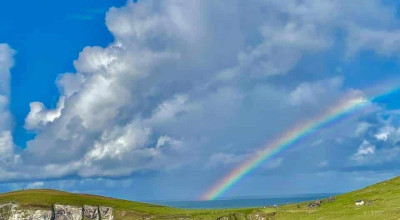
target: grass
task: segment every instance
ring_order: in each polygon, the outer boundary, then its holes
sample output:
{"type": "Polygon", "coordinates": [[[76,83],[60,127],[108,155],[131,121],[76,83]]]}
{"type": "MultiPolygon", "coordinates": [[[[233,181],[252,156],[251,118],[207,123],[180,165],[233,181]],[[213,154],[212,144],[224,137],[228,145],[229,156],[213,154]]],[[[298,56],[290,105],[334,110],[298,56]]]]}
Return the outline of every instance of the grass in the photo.
{"type": "Polygon", "coordinates": [[[88,205],[97,205],[108,206],[114,208],[115,220],[136,219],[144,219],[148,218],[157,219],[216,219],[219,217],[227,217],[224,219],[257,219],[256,216],[262,216],[267,219],[374,219],[400,219],[400,176],[392,179],[367,187],[363,189],[340,195],[335,197],[335,201],[329,202],[325,200],[319,208],[309,208],[307,202],[286,205],[275,208],[270,207],[266,208],[221,209],[192,210],[180,209],[145,203],[135,202],[93,195],[69,193],[61,191],[40,189],[41,190],[24,190],[0,194],[0,204],[13,201],[19,203],[21,207],[26,208],[39,209],[50,209],[53,203],[79,206],[88,205]],[[355,200],[361,200],[368,201],[368,205],[362,206],[355,206],[355,200]]]}
{"type": "Polygon", "coordinates": [[[307,207],[308,203],[295,204],[278,207],[277,214],[278,219],[375,219],[400,219],[400,176],[392,179],[355,191],[337,196],[335,201],[322,203],[321,207],[313,209],[307,207]],[[355,200],[363,200],[368,202],[370,204],[363,206],[355,206],[355,200]]]}
{"type": "Polygon", "coordinates": [[[51,209],[53,204],[61,204],[77,206],[90,205],[99,206],[108,206],[114,208],[115,219],[142,219],[145,217],[152,217],[156,219],[177,219],[181,218],[200,219],[215,219],[221,216],[229,215],[240,210],[241,213],[249,213],[254,209],[243,209],[209,210],[187,210],[146,203],[135,202],[94,195],[70,193],[61,191],[44,189],[33,189],[31,190],[23,190],[0,194],[0,204],[11,202],[17,202],[21,208],[32,209],[51,209]]]}

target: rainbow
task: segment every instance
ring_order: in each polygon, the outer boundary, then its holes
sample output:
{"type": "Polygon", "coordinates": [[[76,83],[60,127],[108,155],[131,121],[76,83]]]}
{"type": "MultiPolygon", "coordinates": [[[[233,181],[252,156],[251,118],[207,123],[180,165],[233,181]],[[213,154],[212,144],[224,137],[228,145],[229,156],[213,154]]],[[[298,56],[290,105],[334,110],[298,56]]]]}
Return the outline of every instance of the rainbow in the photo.
{"type": "Polygon", "coordinates": [[[295,126],[284,133],[274,141],[267,144],[264,148],[257,152],[247,160],[241,163],[209,189],[199,198],[202,200],[215,200],[228,190],[246,175],[268,159],[288,148],[307,136],[328,125],[368,105],[377,99],[400,90],[400,88],[396,88],[372,97],[367,98],[361,95],[349,94],[340,101],[318,116],[297,126],[295,126]]]}

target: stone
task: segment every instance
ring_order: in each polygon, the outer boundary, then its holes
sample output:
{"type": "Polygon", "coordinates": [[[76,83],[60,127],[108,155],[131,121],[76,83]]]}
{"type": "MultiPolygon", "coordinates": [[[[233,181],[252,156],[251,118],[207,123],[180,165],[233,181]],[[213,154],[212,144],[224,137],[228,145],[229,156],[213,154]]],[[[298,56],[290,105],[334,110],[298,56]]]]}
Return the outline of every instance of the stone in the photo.
{"type": "Polygon", "coordinates": [[[6,220],[10,219],[10,218],[17,209],[18,205],[14,203],[7,203],[5,204],[1,204],[0,207],[0,220],[6,220]]]}
{"type": "Polygon", "coordinates": [[[258,220],[271,220],[276,219],[276,212],[270,213],[258,212],[254,212],[250,214],[238,213],[231,214],[224,216],[218,217],[217,220],[233,220],[239,219],[258,220]]]}
{"type": "Polygon", "coordinates": [[[100,218],[99,212],[99,208],[96,206],[92,206],[84,205],[83,210],[83,218],[88,220],[99,220],[100,218]]]}
{"type": "Polygon", "coordinates": [[[52,218],[52,211],[50,210],[18,210],[11,215],[13,216],[10,216],[9,220],[51,220],[52,218]]]}
{"type": "Polygon", "coordinates": [[[22,209],[18,209],[18,204],[12,203],[8,203],[6,204],[0,205],[0,220],[51,220],[52,218],[52,211],[50,210],[40,210],[22,209]]]}
{"type": "Polygon", "coordinates": [[[114,220],[113,211],[114,210],[110,207],[99,206],[101,207],[85,205],[83,207],[79,207],[67,205],[54,204],[53,210],[36,209],[20,209],[17,203],[10,202],[12,203],[0,204],[0,220],[84,220],[82,219],[91,220],[114,220]]]}
{"type": "Polygon", "coordinates": [[[113,220],[113,209],[110,207],[101,206],[99,207],[100,215],[100,219],[103,220],[113,220]]]}
{"type": "Polygon", "coordinates": [[[56,204],[54,206],[54,220],[82,220],[83,218],[82,211],[82,207],[78,207],[66,205],[62,205],[56,204]]]}

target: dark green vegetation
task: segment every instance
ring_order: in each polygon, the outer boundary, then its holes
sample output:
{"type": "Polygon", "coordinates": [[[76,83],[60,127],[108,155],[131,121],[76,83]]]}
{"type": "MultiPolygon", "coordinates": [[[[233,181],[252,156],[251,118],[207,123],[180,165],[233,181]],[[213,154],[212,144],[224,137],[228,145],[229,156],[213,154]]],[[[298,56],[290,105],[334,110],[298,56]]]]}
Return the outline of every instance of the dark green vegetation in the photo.
{"type": "Polygon", "coordinates": [[[17,202],[22,207],[32,209],[50,209],[53,203],[78,206],[87,205],[97,205],[108,206],[114,208],[115,220],[134,219],[226,219],[317,219],[400,219],[400,176],[356,191],[337,196],[334,201],[322,200],[321,206],[309,207],[309,202],[281,206],[277,208],[270,207],[266,208],[228,209],[204,210],[186,210],[145,203],[134,202],[93,195],[69,193],[55,190],[24,190],[0,194],[0,203],[17,202]],[[366,204],[362,206],[355,206],[355,200],[363,200],[366,204]]]}

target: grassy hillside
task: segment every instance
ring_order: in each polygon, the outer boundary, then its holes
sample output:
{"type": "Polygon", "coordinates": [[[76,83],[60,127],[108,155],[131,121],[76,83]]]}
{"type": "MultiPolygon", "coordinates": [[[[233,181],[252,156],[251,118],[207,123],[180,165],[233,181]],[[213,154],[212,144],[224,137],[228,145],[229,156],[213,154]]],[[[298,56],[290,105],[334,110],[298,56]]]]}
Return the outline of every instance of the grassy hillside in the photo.
{"type": "Polygon", "coordinates": [[[308,203],[293,204],[280,207],[276,210],[278,219],[400,219],[400,176],[392,179],[355,191],[337,196],[335,201],[331,202],[323,202],[321,206],[317,208],[307,208],[308,203]],[[367,204],[363,206],[355,206],[355,200],[364,200],[367,204]]]}
{"type": "Polygon", "coordinates": [[[135,202],[93,195],[70,193],[61,191],[42,189],[36,189],[34,190],[22,190],[8,193],[0,194],[0,204],[11,202],[17,202],[21,208],[34,209],[51,209],[52,204],[60,204],[81,206],[86,205],[95,205],[108,206],[114,208],[115,220],[136,219],[207,219],[215,219],[221,216],[231,215],[233,213],[247,214],[252,212],[256,209],[240,209],[218,210],[186,210],[145,203],[135,202]]]}
{"type": "Polygon", "coordinates": [[[101,205],[113,207],[115,210],[115,219],[119,220],[130,219],[216,219],[220,217],[226,217],[222,219],[263,219],[301,219],[400,219],[400,176],[368,187],[363,189],[337,196],[334,201],[323,201],[320,207],[314,208],[308,208],[308,202],[287,205],[276,208],[221,209],[215,210],[188,210],[173,208],[151,204],[134,202],[93,195],[68,193],[54,190],[24,190],[0,194],[0,203],[6,203],[11,201],[18,202],[22,207],[29,208],[41,208],[50,209],[52,204],[56,203],[81,206],[84,205],[101,205]],[[364,200],[367,204],[364,206],[355,206],[355,200],[364,200]]]}

